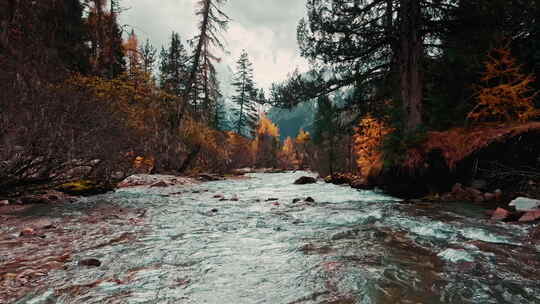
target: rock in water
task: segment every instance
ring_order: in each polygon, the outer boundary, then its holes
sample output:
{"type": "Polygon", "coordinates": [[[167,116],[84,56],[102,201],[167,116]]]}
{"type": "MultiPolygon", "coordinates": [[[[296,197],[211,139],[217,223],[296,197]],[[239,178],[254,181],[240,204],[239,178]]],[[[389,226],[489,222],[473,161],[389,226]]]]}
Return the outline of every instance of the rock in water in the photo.
{"type": "Polygon", "coordinates": [[[100,260],[93,258],[88,258],[90,259],[86,259],[79,261],[79,265],[87,266],[92,267],[98,267],[102,264],[100,260]]]}
{"type": "Polygon", "coordinates": [[[524,214],[520,219],[519,217],[519,222],[530,222],[535,221],[540,219],[540,210],[535,210],[537,211],[529,211],[524,214]]]}
{"type": "Polygon", "coordinates": [[[511,214],[510,212],[502,208],[497,208],[494,212],[491,218],[492,220],[496,220],[501,221],[507,219],[511,214]]]}
{"type": "Polygon", "coordinates": [[[510,202],[509,206],[513,206],[515,207],[517,211],[540,211],[540,200],[532,199],[523,197],[519,197],[510,202]]]}
{"type": "Polygon", "coordinates": [[[312,203],[316,201],[311,197],[307,197],[305,200],[305,202],[311,202],[312,203]]]}
{"type": "Polygon", "coordinates": [[[307,184],[311,184],[316,183],[316,179],[312,177],[306,176],[302,176],[293,183],[296,184],[300,185],[307,184]]]}

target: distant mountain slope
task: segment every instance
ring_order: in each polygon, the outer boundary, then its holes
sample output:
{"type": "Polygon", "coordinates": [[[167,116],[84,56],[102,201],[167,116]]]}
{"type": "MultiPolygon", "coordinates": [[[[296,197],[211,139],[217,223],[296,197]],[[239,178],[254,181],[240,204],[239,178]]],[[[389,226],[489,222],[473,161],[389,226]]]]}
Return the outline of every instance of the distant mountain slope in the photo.
{"type": "Polygon", "coordinates": [[[294,108],[290,109],[271,108],[268,112],[268,117],[280,128],[280,137],[283,142],[289,135],[292,139],[296,137],[300,129],[311,132],[315,114],[316,112],[316,104],[313,102],[309,102],[300,104],[294,108]]]}

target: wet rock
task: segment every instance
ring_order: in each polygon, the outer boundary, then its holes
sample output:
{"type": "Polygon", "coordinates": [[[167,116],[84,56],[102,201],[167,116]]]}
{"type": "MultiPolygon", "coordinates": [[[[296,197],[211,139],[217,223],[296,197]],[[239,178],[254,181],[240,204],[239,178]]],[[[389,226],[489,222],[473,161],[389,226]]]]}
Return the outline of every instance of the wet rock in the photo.
{"type": "Polygon", "coordinates": [[[540,219],[540,210],[534,210],[536,211],[531,211],[525,212],[525,214],[521,217],[519,218],[519,222],[531,222],[536,221],[540,219]]]}
{"type": "Polygon", "coordinates": [[[303,223],[303,221],[299,219],[295,219],[292,223],[292,224],[297,225],[303,223]]]}
{"type": "Polygon", "coordinates": [[[364,179],[354,179],[354,180],[350,182],[350,186],[355,189],[365,190],[369,190],[373,189],[372,185],[371,185],[364,179]]]}
{"type": "Polygon", "coordinates": [[[217,213],[218,211],[218,209],[214,208],[210,210],[212,211],[210,212],[217,213]]]}
{"type": "Polygon", "coordinates": [[[167,187],[170,185],[168,184],[164,181],[159,181],[150,185],[151,188],[158,187],[167,187]]]}
{"type": "Polygon", "coordinates": [[[311,202],[312,203],[316,201],[311,197],[307,197],[305,200],[305,202],[311,202]]]}
{"type": "Polygon", "coordinates": [[[31,236],[36,234],[34,229],[29,227],[26,228],[25,228],[20,232],[20,236],[31,236]]]}
{"type": "Polygon", "coordinates": [[[222,198],[225,196],[221,195],[214,195],[213,198],[222,198]]]}
{"type": "Polygon", "coordinates": [[[199,174],[198,176],[198,180],[203,181],[217,181],[222,180],[224,179],[220,176],[215,175],[211,174],[199,174]]]}
{"type": "Polygon", "coordinates": [[[280,203],[279,202],[275,202],[271,205],[276,206],[280,206],[280,203]]]}
{"type": "Polygon", "coordinates": [[[316,183],[316,179],[312,177],[307,176],[303,176],[299,178],[293,183],[299,185],[307,184],[311,184],[316,183]]]}
{"type": "Polygon", "coordinates": [[[79,261],[79,265],[91,267],[98,267],[102,265],[101,261],[97,259],[93,258],[88,258],[90,259],[86,259],[79,261]]]}
{"type": "Polygon", "coordinates": [[[277,198],[269,198],[266,200],[267,202],[272,201],[276,201],[279,199],[277,198]]]}
{"type": "Polygon", "coordinates": [[[156,183],[160,182],[164,182],[169,185],[177,185],[194,184],[195,182],[193,179],[171,175],[162,175],[154,174],[156,175],[144,174],[136,174],[128,177],[121,182],[116,186],[119,188],[139,186],[149,186],[156,183]]]}
{"type": "Polygon", "coordinates": [[[540,200],[532,199],[524,197],[519,197],[510,202],[509,206],[513,206],[518,211],[540,211],[540,200]]]}
{"type": "Polygon", "coordinates": [[[293,199],[292,203],[296,203],[301,201],[301,199],[300,198],[296,198],[294,199],[293,199]]]}
{"type": "Polygon", "coordinates": [[[501,221],[507,219],[511,216],[511,212],[508,211],[502,208],[497,208],[493,213],[491,217],[492,221],[493,220],[501,221]]]}

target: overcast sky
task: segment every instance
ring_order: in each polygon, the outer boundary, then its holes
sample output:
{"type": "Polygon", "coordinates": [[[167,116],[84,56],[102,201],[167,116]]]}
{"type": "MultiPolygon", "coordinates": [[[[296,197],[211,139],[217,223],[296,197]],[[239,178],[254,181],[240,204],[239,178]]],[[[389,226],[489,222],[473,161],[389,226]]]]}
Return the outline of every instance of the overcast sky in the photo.
{"type": "MultiPolygon", "coordinates": [[[[299,54],[296,39],[296,27],[300,18],[305,17],[305,0],[229,0],[224,10],[232,20],[227,31],[224,35],[229,55],[223,55],[223,61],[233,69],[242,49],[246,49],[254,65],[255,79],[259,87],[268,88],[272,82],[284,80],[288,74],[298,67],[302,71],[306,69],[307,63],[299,54]]],[[[159,49],[163,45],[167,44],[172,30],[178,32],[184,42],[195,34],[197,21],[194,15],[194,4],[197,0],[121,0],[122,6],[128,9],[121,16],[120,23],[134,28],[141,42],[149,38],[155,47],[159,49]]]]}

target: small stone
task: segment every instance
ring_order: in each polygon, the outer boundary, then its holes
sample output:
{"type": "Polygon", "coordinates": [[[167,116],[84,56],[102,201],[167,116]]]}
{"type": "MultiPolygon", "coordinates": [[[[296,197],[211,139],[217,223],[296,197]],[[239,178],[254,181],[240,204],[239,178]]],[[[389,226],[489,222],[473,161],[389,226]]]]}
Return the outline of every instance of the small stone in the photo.
{"type": "Polygon", "coordinates": [[[510,212],[502,208],[497,208],[493,213],[491,219],[501,221],[507,219],[511,214],[510,212]]]}
{"type": "Polygon", "coordinates": [[[275,202],[271,205],[278,206],[280,206],[280,203],[279,202],[275,202]]]}
{"type": "Polygon", "coordinates": [[[529,211],[524,214],[520,219],[519,217],[519,222],[530,222],[535,221],[540,219],[540,210],[537,210],[533,211],[529,211]]]}
{"type": "Polygon", "coordinates": [[[210,210],[212,211],[210,212],[217,213],[218,211],[218,209],[214,208],[210,210]]]}
{"type": "Polygon", "coordinates": [[[316,183],[316,179],[312,177],[307,176],[303,176],[299,178],[293,183],[299,185],[307,184],[311,184],[316,183]]]}
{"type": "Polygon", "coordinates": [[[223,198],[223,195],[221,195],[217,194],[219,195],[214,195],[213,198],[223,198]]]}
{"type": "Polygon", "coordinates": [[[302,200],[299,198],[295,198],[295,200],[294,198],[292,202],[295,203],[299,202],[302,200]]]}
{"type": "Polygon", "coordinates": [[[92,267],[98,267],[102,264],[100,260],[93,258],[88,258],[90,259],[86,259],[79,261],[79,265],[87,266],[92,267]]]}
{"type": "Polygon", "coordinates": [[[20,236],[28,236],[33,235],[35,234],[35,230],[32,228],[26,227],[28,228],[25,228],[21,231],[20,236]]]}
{"type": "Polygon", "coordinates": [[[305,202],[311,202],[312,203],[316,201],[311,197],[307,197],[305,200],[305,202]]]}
{"type": "Polygon", "coordinates": [[[276,201],[279,199],[277,198],[269,198],[265,201],[276,201]]]}
{"type": "Polygon", "coordinates": [[[291,223],[295,225],[302,223],[302,220],[296,219],[291,223]]]}

